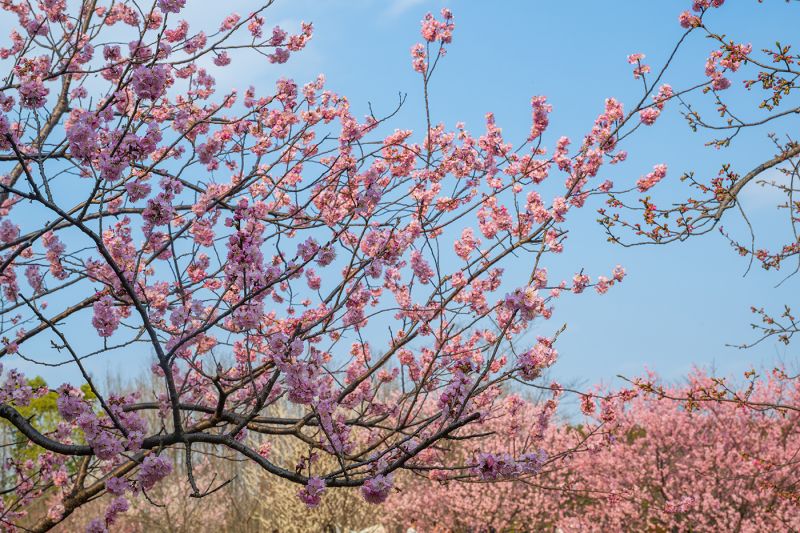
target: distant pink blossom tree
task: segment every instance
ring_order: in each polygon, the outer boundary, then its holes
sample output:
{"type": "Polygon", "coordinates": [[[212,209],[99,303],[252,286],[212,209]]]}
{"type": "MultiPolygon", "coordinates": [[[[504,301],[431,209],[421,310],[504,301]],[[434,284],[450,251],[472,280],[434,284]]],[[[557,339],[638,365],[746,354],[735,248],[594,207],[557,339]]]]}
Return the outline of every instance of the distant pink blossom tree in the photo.
{"type": "MultiPolygon", "coordinates": [[[[253,54],[276,66],[305,48],[313,26],[304,22],[296,33],[265,26],[268,1],[247,15],[232,14],[216,25],[194,29],[180,16],[186,1],[5,1],[0,6],[19,20],[0,56],[9,65],[0,90],[0,158],[9,168],[0,182],[0,286],[2,290],[2,358],[19,357],[40,364],[71,365],[93,393],[91,401],[77,383],[58,386],[59,424],[49,430],[19,413],[31,398],[48,393],[11,368],[0,390],[0,415],[42,453],[5,465],[13,479],[0,508],[3,526],[44,532],[105,491],[114,496],[107,510],[90,524],[89,531],[106,531],[129,508],[129,498],[146,493],[174,470],[167,448],[180,449],[192,496],[200,497],[220,488],[199,486],[192,471],[196,454],[233,454],[298,485],[298,496],[312,507],[332,487],[360,487],[366,501],[377,503],[391,497],[397,472],[428,469],[431,460],[446,476],[487,479],[534,473],[563,451],[539,449],[535,441],[518,453],[485,450],[462,464],[432,452],[449,437],[469,439],[471,427],[500,409],[501,385],[512,380],[531,382],[556,361],[557,327],[531,344],[522,342],[532,323],[551,317],[553,303],[566,291],[580,293],[592,286],[601,294],[624,278],[623,268],[593,279],[581,270],[570,280],[550,279],[544,262],[564,248],[566,218],[609,184],[597,181],[600,168],[626,158],[618,148],[619,130],[641,110],[626,113],[612,98],[575,149],[564,136],[548,152],[543,139],[551,109],[542,96],[533,97],[531,135],[516,147],[505,140],[491,113],[480,135],[434,122],[427,104],[431,78],[452,39],[454,19],[447,9],[422,21],[423,42],[412,48],[412,67],[423,79],[425,129],[417,137],[407,128],[379,136],[385,118],[353,116],[348,100],[326,88],[323,76],[303,86],[282,77],[274,87],[219,94],[213,74],[253,54]],[[161,383],[153,396],[98,388],[86,365],[90,356],[106,363],[153,358],[152,370],[161,383]],[[292,464],[275,462],[261,437],[300,440],[309,452],[292,464]],[[562,192],[546,197],[538,185],[552,179],[564,179],[562,192]],[[28,516],[34,501],[54,501],[45,514],[28,516]],[[279,401],[295,405],[292,416],[272,416],[279,401]],[[526,277],[508,278],[503,272],[511,264],[526,267],[526,277]]],[[[555,410],[554,398],[539,418],[544,427],[555,410]]]]}
{"type": "MultiPolygon", "coordinates": [[[[619,413],[614,439],[608,446],[598,447],[594,453],[573,455],[564,482],[579,498],[560,492],[560,526],[565,530],[607,531],[620,529],[682,531],[772,531],[794,530],[800,527],[798,476],[800,445],[798,440],[800,408],[783,410],[759,409],[733,402],[675,402],[650,394],[641,394],[619,413]]],[[[800,406],[800,390],[795,382],[771,375],[736,390],[737,394],[748,399],[754,404],[800,406]]],[[[695,390],[711,387],[716,378],[698,372],[690,375],[685,385],[658,387],[668,396],[690,398],[695,390]]]]}
{"type": "MultiPolygon", "coordinates": [[[[774,410],[760,411],[729,402],[688,404],[665,400],[650,394],[640,394],[623,409],[614,410],[613,420],[597,409],[597,398],[583,396],[586,419],[550,424],[543,437],[547,449],[571,448],[574,452],[552,461],[535,476],[503,477],[491,482],[474,478],[460,482],[437,480],[436,476],[405,476],[398,484],[401,489],[381,510],[389,523],[408,525],[413,522],[418,531],[442,530],[459,532],[528,531],[791,531],[800,527],[798,441],[800,409],[779,413],[774,410]],[[586,428],[605,416],[604,435],[586,439],[586,428]]],[[[514,455],[525,442],[540,436],[534,404],[509,395],[506,400],[511,408],[485,425],[486,436],[480,446],[514,455]]],[[[799,405],[800,391],[793,382],[769,376],[738,392],[749,394],[754,403],[799,405]]],[[[694,373],[684,386],[662,388],[674,397],[687,396],[713,379],[702,373],[694,373]]],[[[453,443],[450,454],[470,456],[474,443],[453,443]]]]}

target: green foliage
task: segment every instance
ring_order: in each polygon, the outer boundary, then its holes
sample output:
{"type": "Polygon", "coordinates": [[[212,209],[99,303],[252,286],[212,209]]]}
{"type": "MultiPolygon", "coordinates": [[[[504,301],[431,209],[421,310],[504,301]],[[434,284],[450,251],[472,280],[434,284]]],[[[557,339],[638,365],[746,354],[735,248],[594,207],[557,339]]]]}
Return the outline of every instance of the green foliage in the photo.
{"type": "Polygon", "coordinates": [[[641,426],[636,425],[629,430],[626,434],[626,443],[630,445],[634,443],[638,439],[646,437],[646,430],[641,426]]]}
{"type": "MultiPolygon", "coordinates": [[[[45,435],[56,430],[60,419],[57,406],[58,392],[51,390],[44,394],[38,395],[32,399],[28,405],[18,405],[13,402],[8,403],[13,407],[35,427],[45,435]]],[[[45,449],[29,443],[27,439],[14,427],[7,420],[1,419],[0,426],[4,435],[3,442],[14,443],[10,447],[10,454],[13,459],[18,460],[36,459],[45,449]]],[[[27,384],[35,391],[49,388],[46,382],[40,375],[28,380],[27,384]]],[[[84,383],[81,387],[85,399],[93,403],[97,398],[88,385],[84,383]]]]}

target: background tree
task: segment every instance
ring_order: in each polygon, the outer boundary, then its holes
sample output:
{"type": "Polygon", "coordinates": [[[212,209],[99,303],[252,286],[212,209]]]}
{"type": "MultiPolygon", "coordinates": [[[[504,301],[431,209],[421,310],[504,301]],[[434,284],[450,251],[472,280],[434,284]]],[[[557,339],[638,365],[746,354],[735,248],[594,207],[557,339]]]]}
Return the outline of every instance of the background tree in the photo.
{"type": "MultiPolygon", "coordinates": [[[[759,412],[733,402],[699,402],[689,405],[641,393],[622,410],[605,411],[597,400],[585,395],[582,407],[589,420],[594,417],[604,418],[609,441],[590,441],[583,448],[546,468],[536,477],[501,478],[490,483],[474,480],[458,483],[408,476],[397,483],[403,489],[381,509],[388,522],[405,525],[414,517],[419,531],[432,531],[435,525],[457,532],[496,531],[793,531],[800,526],[797,425],[800,410],[779,413],[772,409],[759,412]]],[[[496,420],[485,448],[502,449],[513,455],[516,445],[538,432],[534,404],[509,397],[509,401],[519,402],[508,418],[496,420]]],[[[770,378],[758,380],[748,392],[754,403],[797,405],[799,392],[794,382],[770,378]]],[[[558,448],[580,437],[584,427],[576,421],[552,424],[547,431],[548,448],[558,448]]],[[[686,397],[712,379],[698,371],[682,386],[663,388],[674,398],[686,397]]],[[[472,454],[470,443],[456,444],[453,453],[472,454]]]]}

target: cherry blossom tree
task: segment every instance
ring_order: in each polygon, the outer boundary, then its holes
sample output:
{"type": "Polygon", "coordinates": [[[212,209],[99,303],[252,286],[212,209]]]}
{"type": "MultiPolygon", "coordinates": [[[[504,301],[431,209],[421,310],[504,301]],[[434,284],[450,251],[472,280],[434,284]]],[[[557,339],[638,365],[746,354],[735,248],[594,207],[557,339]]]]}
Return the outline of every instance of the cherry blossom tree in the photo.
{"type": "MultiPolygon", "coordinates": [[[[587,496],[576,505],[576,500],[562,494],[562,525],[565,530],[584,529],[614,530],[620,528],[678,530],[734,530],[743,531],[792,530],[800,527],[800,510],[798,506],[798,464],[797,423],[800,410],[755,409],[735,402],[674,402],[649,394],[641,394],[617,420],[617,438],[610,446],[598,448],[596,453],[576,456],[570,467],[575,473],[567,485],[587,496]]],[[[798,406],[797,382],[770,375],[736,392],[757,404],[798,406]]],[[[691,396],[694,390],[711,387],[715,378],[697,371],[680,387],[661,385],[666,394],[678,398],[691,396]]]]}
{"type": "MultiPolygon", "coordinates": [[[[175,469],[174,457],[180,457],[191,497],[203,497],[227,483],[199,484],[194,473],[196,457],[210,453],[250,461],[269,474],[297,484],[299,499],[313,508],[330,488],[357,486],[366,502],[381,503],[391,495],[398,472],[438,470],[442,479],[534,474],[570,450],[543,450],[535,439],[514,454],[485,451],[461,460],[437,452],[439,443],[480,436],[472,428],[503,408],[501,386],[513,380],[534,384],[557,357],[558,326],[531,344],[523,341],[532,324],[549,318],[557,298],[592,287],[602,294],[625,277],[622,267],[592,279],[578,266],[572,280],[549,279],[545,263],[565,247],[567,217],[612,185],[597,177],[603,166],[622,161],[619,130],[640,115],[641,104],[626,114],[620,102],[610,98],[580,144],[561,136],[548,151],[543,143],[551,108],[544,97],[533,96],[531,134],[513,147],[489,113],[481,135],[435,122],[427,98],[436,68],[451,43],[455,22],[449,10],[422,20],[422,43],[412,47],[412,67],[421,77],[426,127],[416,134],[406,128],[382,133],[392,115],[355,117],[346,98],[326,88],[323,76],[303,85],[282,77],[273,88],[256,87],[220,94],[213,76],[233,62],[259,58],[278,69],[313,38],[311,23],[290,31],[265,25],[271,1],[198,29],[180,18],[187,1],[4,1],[0,7],[19,22],[0,52],[6,71],[0,91],[0,156],[6,168],[0,184],[0,285],[2,289],[2,356],[8,368],[0,392],[0,415],[37,454],[6,464],[13,480],[4,488],[0,520],[6,529],[49,530],[86,503],[108,493],[111,502],[87,529],[104,532],[175,469]],[[20,358],[35,364],[69,366],[81,380],[56,387],[59,422],[47,428],[20,413],[33,400],[53,393],[12,367],[20,358]],[[91,377],[92,360],[111,365],[132,359],[151,362],[158,386],[152,393],[102,389],[91,377]],[[269,440],[298,440],[306,451],[288,463],[270,455],[269,440]],[[564,179],[560,195],[543,197],[541,182],[564,179]],[[527,264],[526,278],[503,276],[508,264],[527,264]],[[34,516],[32,502],[52,501],[47,511],[34,516]],[[295,405],[290,417],[276,407],[282,401],[295,405]]],[[[553,397],[538,418],[544,427],[554,412],[561,387],[551,384],[553,397]]]]}
{"type": "MultiPolygon", "coordinates": [[[[800,527],[800,510],[798,506],[798,410],[779,413],[774,410],[757,411],[731,402],[689,404],[665,400],[649,394],[640,394],[623,409],[603,415],[595,399],[584,395],[583,409],[588,419],[605,416],[607,436],[601,441],[589,441],[581,451],[567,455],[562,462],[553,462],[535,477],[508,477],[489,483],[475,479],[460,483],[439,481],[413,476],[398,482],[402,490],[381,509],[388,523],[409,524],[412,516],[419,531],[432,531],[437,526],[449,531],[621,531],[791,531],[800,527]]],[[[516,407],[491,423],[494,430],[483,445],[513,454],[516,446],[540,431],[535,426],[534,404],[509,396],[516,407]]],[[[748,392],[755,402],[797,404],[799,392],[796,383],[772,377],[758,380],[748,392]]],[[[547,446],[556,449],[580,438],[585,426],[576,421],[551,424],[546,433],[547,446]]],[[[683,386],[663,386],[666,394],[683,398],[713,379],[698,371],[683,386]]],[[[471,454],[470,443],[457,444],[454,453],[471,454]]]]}

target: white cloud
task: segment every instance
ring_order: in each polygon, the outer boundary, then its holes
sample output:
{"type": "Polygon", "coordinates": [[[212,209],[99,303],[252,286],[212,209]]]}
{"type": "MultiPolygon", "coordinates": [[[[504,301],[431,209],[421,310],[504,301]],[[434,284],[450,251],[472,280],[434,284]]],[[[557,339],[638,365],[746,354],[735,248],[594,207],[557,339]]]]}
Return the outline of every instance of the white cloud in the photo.
{"type": "Polygon", "coordinates": [[[391,4],[386,13],[391,16],[398,16],[402,14],[408,10],[418,5],[420,5],[426,2],[426,0],[392,0],[391,4]]]}
{"type": "MultiPolygon", "coordinates": [[[[758,209],[770,208],[774,209],[776,205],[786,202],[787,196],[784,187],[790,186],[790,177],[776,168],[771,168],[760,175],[744,187],[740,195],[740,201],[745,208],[758,209]]],[[[796,178],[794,184],[795,189],[800,188],[800,183],[796,178]]]]}

